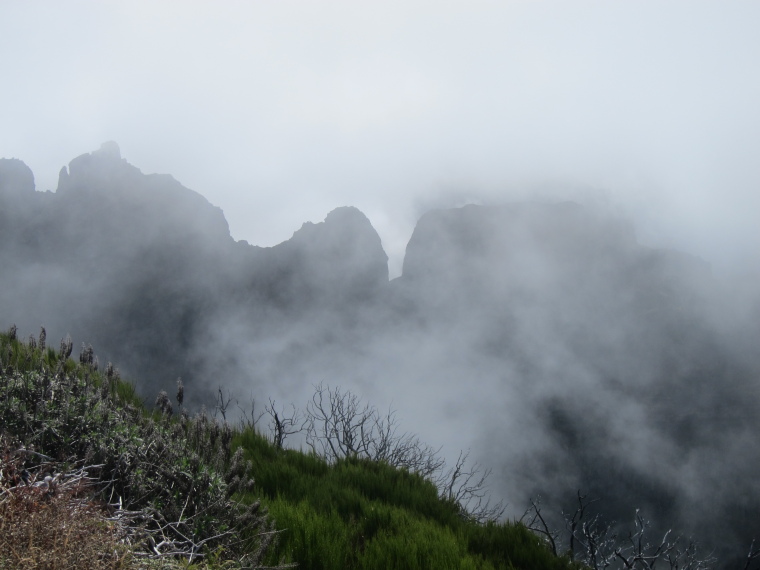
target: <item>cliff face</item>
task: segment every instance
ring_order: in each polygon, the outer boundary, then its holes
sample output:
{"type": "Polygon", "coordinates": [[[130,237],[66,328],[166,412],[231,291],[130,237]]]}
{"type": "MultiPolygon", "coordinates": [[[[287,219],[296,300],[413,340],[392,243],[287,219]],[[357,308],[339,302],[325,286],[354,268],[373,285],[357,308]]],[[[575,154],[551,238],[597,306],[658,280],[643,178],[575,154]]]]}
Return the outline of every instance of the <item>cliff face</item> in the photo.
{"type": "MultiPolygon", "coordinates": [[[[204,329],[219,328],[233,320],[252,339],[264,339],[274,327],[287,333],[290,343],[318,348],[325,342],[339,345],[356,337],[373,338],[385,322],[404,328],[423,321],[441,329],[455,322],[482,331],[480,345],[495,353],[514,351],[516,324],[570,337],[585,359],[605,344],[603,330],[627,339],[613,348],[628,354],[630,337],[642,334],[659,343],[664,328],[680,326],[678,307],[696,300],[688,283],[710,279],[704,264],[686,255],[640,248],[628,223],[591,212],[577,204],[519,204],[431,211],[421,218],[408,244],[402,276],[389,285],[387,259],[378,235],[364,214],[352,207],[336,208],[321,223],[305,223],[288,241],[267,249],[232,240],[223,212],[167,175],[146,175],[123,159],[116,143],[105,143],[99,150],[77,157],[61,170],[57,192],[35,193],[32,173],[20,160],[0,160],[0,228],[3,289],[0,298],[4,318],[34,327],[40,322],[83,339],[97,339],[100,349],[135,374],[152,381],[182,374],[190,383],[204,329]],[[647,314],[665,315],[653,329],[647,314]],[[167,356],[157,362],[155,345],[167,356]],[[609,323],[625,322],[622,333],[609,323]]],[[[219,362],[237,362],[233,348],[219,362]]]]}
{"type": "Polygon", "coordinates": [[[403,278],[411,282],[424,283],[426,287],[439,288],[437,284],[454,283],[475,293],[488,294],[518,294],[531,291],[535,293],[559,285],[562,280],[568,284],[590,280],[598,271],[607,271],[613,277],[630,258],[637,246],[632,229],[622,222],[595,216],[577,203],[556,204],[517,204],[495,207],[466,206],[458,209],[431,211],[421,218],[408,245],[404,262],[403,278]]]}
{"type": "MultiPolygon", "coordinates": [[[[30,217],[33,213],[35,199],[39,193],[35,192],[34,176],[30,168],[20,160],[0,158],[0,239],[7,242],[14,233],[22,231],[25,225],[22,221],[28,222],[30,217]]],[[[2,251],[0,251],[0,259],[2,259],[2,251]]]]}
{"type": "Polygon", "coordinates": [[[35,190],[34,176],[30,168],[19,159],[10,159],[0,158],[0,199],[23,199],[32,195],[35,190]]]}
{"type": "Polygon", "coordinates": [[[407,247],[402,276],[396,285],[401,294],[415,299],[414,305],[431,314],[479,310],[495,315],[530,310],[544,314],[548,318],[563,318],[576,323],[592,323],[598,315],[603,320],[614,319],[617,313],[670,310],[685,302],[696,302],[694,284],[709,282],[711,278],[709,266],[697,258],[674,251],[657,250],[640,246],[629,223],[606,214],[596,213],[575,203],[554,204],[517,204],[490,207],[468,206],[459,209],[430,211],[420,219],[407,247]]]}
{"type": "Polygon", "coordinates": [[[192,384],[196,344],[204,328],[223,314],[247,315],[253,323],[262,312],[279,311],[287,321],[309,312],[370,301],[388,281],[387,260],[380,239],[365,216],[354,208],[340,208],[330,213],[322,224],[305,224],[290,240],[272,248],[260,248],[232,240],[223,211],[167,175],[146,175],[123,159],[116,143],[105,143],[99,150],[77,157],[61,170],[56,193],[35,193],[32,173],[21,160],[0,161],[0,257],[5,269],[0,277],[2,318],[33,327],[43,323],[62,335],[69,332],[81,339],[97,339],[100,351],[126,368],[128,372],[155,382],[182,375],[192,384]]]}
{"type": "Polygon", "coordinates": [[[184,187],[169,175],[145,175],[121,158],[119,150],[115,143],[105,143],[100,150],[77,157],[61,170],[58,188],[55,194],[58,209],[68,215],[69,227],[61,228],[67,236],[79,234],[83,241],[87,236],[98,235],[109,242],[102,249],[119,249],[126,253],[144,248],[180,247],[183,243],[189,252],[191,247],[210,255],[223,250],[233,243],[226,220],[221,209],[212,205],[201,195],[184,187]]]}
{"type": "MultiPolygon", "coordinates": [[[[513,416],[492,421],[490,429],[503,436],[489,438],[492,446],[502,446],[505,488],[514,489],[514,481],[524,476],[524,488],[551,498],[548,489],[570,498],[579,489],[601,499],[604,515],[613,520],[627,520],[632,496],[643,512],[656,513],[655,532],[665,532],[667,524],[700,535],[693,523],[706,515],[696,498],[710,494],[710,477],[703,476],[719,461],[725,477],[745,460],[725,451],[747,436],[746,426],[755,423],[752,405],[760,395],[757,359],[733,350],[731,338],[716,329],[707,306],[715,301],[715,282],[708,265],[698,258],[675,251],[651,249],[638,244],[630,224],[570,203],[564,204],[519,204],[497,207],[474,206],[428,212],[420,220],[408,244],[402,277],[392,283],[405,319],[414,317],[426,334],[447,334],[443,343],[452,354],[467,355],[468,367],[459,371],[473,387],[463,398],[476,398],[481,385],[490,385],[489,396],[479,399],[480,417],[513,416]],[[650,461],[657,454],[671,454],[656,468],[650,461]],[[514,442],[521,439],[538,443],[528,451],[514,442]],[[505,394],[495,406],[490,400],[498,393],[505,394]],[[691,480],[682,490],[678,481],[691,480]]],[[[760,528],[743,513],[733,512],[732,501],[758,505],[760,498],[744,480],[745,490],[718,501],[722,529],[713,536],[699,536],[707,544],[724,546],[740,535],[747,543],[760,528]]],[[[455,359],[442,351],[435,358],[450,362],[441,369],[454,369],[455,359]]],[[[751,464],[760,465],[760,454],[754,452],[751,464]]]]}
{"type": "Polygon", "coordinates": [[[382,247],[379,236],[363,213],[352,207],[343,207],[331,211],[324,221],[316,224],[307,222],[287,241],[273,247],[268,253],[268,258],[260,269],[258,281],[265,280],[277,299],[286,304],[325,304],[338,308],[372,300],[388,282],[388,259],[382,247]]]}

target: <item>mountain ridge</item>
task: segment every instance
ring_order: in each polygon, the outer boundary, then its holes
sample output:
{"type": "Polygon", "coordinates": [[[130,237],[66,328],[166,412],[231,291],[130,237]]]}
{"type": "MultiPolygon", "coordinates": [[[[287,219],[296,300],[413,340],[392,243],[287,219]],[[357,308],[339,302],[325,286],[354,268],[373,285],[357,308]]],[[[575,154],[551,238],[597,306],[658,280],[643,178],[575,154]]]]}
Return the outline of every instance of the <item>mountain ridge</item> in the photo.
{"type": "Polygon", "coordinates": [[[241,399],[254,390],[284,402],[307,398],[312,385],[332,381],[381,404],[392,402],[423,440],[467,449],[498,472],[493,489],[514,504],[538,493],[564,506],[581,487],[605,500],[609,518],[627,519],[630,504],[649,510],[655,525],[669,525],[697,534],[707,511],[695,498],[710,494],[716,478],[734,481],[710,507],[720,525],[705,539],[721,545],[746,544],[760,529],[748,516],[735,516],[736,503],[748,512],[760,507],[760,494],[743,466],[760,466],[760,453],[738,447],[759,426],[753,410],[760,399],[760,363],[745,340],[756,333],[751,324],[718,323],[714,317],[723,302],[708,265],[692,255],[640,246],[630,222],[574,203],[477,206],[431,211],[422,216],[409,242],[401,276],[389,281],[387,256],[369,219],[354,207],[337,208],[318,223],[305,222],[287,241],[266,249],[232,239],[222,211],[168,175],[145,175],[122,158],[116,144],[106,144],[98,151],[75,158],[62,175],[58,193],[36,192],[32,172],[18,159],[0,159],[0,318],[31,332],[44,323],[50,334],[95,343],[103,361],[119,362],[126,376],[144,379],[138,389],[149,396],[183,378],[198,406],[225,392],[241,399]],[[689,482],[681,490],[672,481],[689,482]]]}

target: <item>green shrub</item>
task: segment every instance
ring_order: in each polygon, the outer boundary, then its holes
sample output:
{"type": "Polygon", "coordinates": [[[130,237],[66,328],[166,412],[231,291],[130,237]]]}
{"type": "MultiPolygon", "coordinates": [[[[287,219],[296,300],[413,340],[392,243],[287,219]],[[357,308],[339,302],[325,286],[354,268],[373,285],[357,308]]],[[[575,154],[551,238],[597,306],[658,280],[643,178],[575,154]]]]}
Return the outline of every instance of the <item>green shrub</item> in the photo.
{"type": "Polygon", "coordinates": [[[466,518],[456,502],[441,500],[434,484],[420,476],[385,464],[364,459],[343,459],[330,463],[314,454],[278,449],[263,435],[249,428],[236,435],[232,443],[244,450],[256,476],[256,494],[247,494],[247,501],[260,496],[282,534],[268,560],[275,562],[283,558],[307,569],[381,568],[554,569],[571,567],[568,561],[554,556],[535,536],[520,525],[505,523],[478,524],[466,518]]]}
{"type": "MultiPolygon", "coordinates": [[[[574,567],[568,560],[554,556],[536,536],[517,523],[475,523],[455,500],[441,500],[437,487],[422,475],[378,461],[348,457],[327,460],[314,454],[279,448],[251,427],[234,428],[201,412],[190,417],[177,396],[181,413],[174,416],[168,394],[160,394],[157,411],[147,410],[132,385],[121,380],[111,364],[101,371],[90,347],[84,347],[78,363],[71,359],[71,339],[64,339],[58,352],[46,346],[42,334],[39,341],[20,342],[15,330],[0,336],[0,430],[13,445],[50,458],[49,463],[62,471],[73,462],[89,466],[89,475],[97,479],[96,496],[120,514],[130,533],[136,559],[174,548],[196,567],[224,568],[293,562],[305,569],[457,568],[466,569],[557,569],[574,567]]],[[[26,467],[41,474],[40,461],[27,460],[26,467]]]]}
{"type": "Polygon", "coordinates": [[[232,430],[201,413],[192,419],[183,415],[178,419],[146,410],[131,385],[122,381],[111,365],[101,372],[90,347],[83,349],[79,364],[70,359],[71,341],[65,338],[58,353],[37,342],[22,343],[13,330],[0,336],[0,431],[17,449],[29,450],[26,468],[33,472],[48,469],[63,473],[73,461],[86,464],[91,477],[97,479],[96,494],[132,523],[134,542],[147,554],[162,555],[169,550],[193,560],[224,551],[228,558],[252,564],[258,564],[275,534],[263,508],[255,501],[245,506],[232,499],[234,493],[250,490],[252,483],[250,466],[243,461],[242,453],[233,456],[231,449],[232,430]]]}

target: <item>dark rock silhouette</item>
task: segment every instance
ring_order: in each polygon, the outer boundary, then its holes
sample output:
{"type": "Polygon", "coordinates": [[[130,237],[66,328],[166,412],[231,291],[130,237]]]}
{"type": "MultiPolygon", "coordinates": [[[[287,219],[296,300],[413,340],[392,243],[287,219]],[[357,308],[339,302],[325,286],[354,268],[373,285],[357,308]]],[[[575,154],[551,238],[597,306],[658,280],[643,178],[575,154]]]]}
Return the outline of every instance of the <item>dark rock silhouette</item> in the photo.
{"type": "Polygon", "coordinates": [[[403,280],[424,282],[426,287],[455,282],[462,287],[483,291],[484,286],[494,292],[517,294],[523,292],[554,288],[561,279],[568,293],[602,279],[616,286],[635,277],[640,286],[654,285],[653,281],[678,277],[682,282],[672,284],[683,287],[692,282],[694,278],[710,279],[709,265],[696,258],[679,252],[643,248],[636,241],[633,229],[627,222],[607,215],[596,214],[578,204],[569,202],[556,204],[516,204],[486,208],[472,205],[456,209],[430,211],[421,218],[408,244],[403,269],[403,280]],[[498,280],[472,279],[483,275],[498,276],[498,280]]]}
{"type": "Polygon", "coordinates": [[[0,199],[5,197],[10,198],[20,198],[24,196],[31,196],[35,189],[34,177],[32,172],[27,165],[18,159],[10,159],[0,158],[0,199]]]}
{"type": "Polygon", "coordinates": [[[383,249],[378,235],[364,214],[354,207],[341,207],[330,212],[324,221],[317,224],[306,222],[289,240],[271,248],[266,265],[259,270],[259,274],[268,282],[274,297],[288,305],[296,304],[300,307],[315,303],[343,306],[347,304],[371,300],[388,281],[388,259],[383,249]]]}
{"type": "Polygon", "coordinates": [[[1,297],[4,317],[20,324],[42,322],[63,334],[70,331],[78,338],[96,339],[101,351],[124,367],[127,373],[154,385],[180,375],[192,386],[202,356],[195,345],[205,325],[227,311],[251,315],[252,323],[263,311],[278,310],[284,316],[369,301],[388,281],[387,259],[377,234],[365,216],[354,208],[340,208],[330,213],[322,224],[305,224],[290,240],[272,248],[260,248],[232,240],[223,212],[167,175],[146,175],[123,159],[116,143],[106,143],[97,151],[77,157],[61,170],[56,193],[35,193],[32,172],[18,159],[0,162],[0,195],[7,199],[0,235],[4,240],[0,258],[6,261],[1,297]]]}

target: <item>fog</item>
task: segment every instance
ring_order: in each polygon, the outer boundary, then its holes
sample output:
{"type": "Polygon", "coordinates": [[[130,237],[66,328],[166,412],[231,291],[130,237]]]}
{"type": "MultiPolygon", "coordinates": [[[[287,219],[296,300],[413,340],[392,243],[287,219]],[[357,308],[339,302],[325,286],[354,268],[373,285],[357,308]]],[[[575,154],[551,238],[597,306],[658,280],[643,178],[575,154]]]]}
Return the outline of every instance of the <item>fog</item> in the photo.
{"type": "Polygon", "coordinates": [[[380,409],[396,408],[402,425],[451,459],[463,448],[492,471],[492,491],[517,517],[537,492],[559,511],[580,487],[601,497],[609,516],[621,521],[639,507],[661,528],[671,527],[735,554],[758,532],[758,421],[757,292],[760,123],[756,3],[623,2],[387,3],[376,6],[304,2],[256,3],[4,3],[0,9],[2,68],[0,157],[19,157],[32,169],[37,192],[0,202],[0,328],[16,323],[25,336],[47,326],[51,344],[69,332],[136,381],[147,399],[182,375],[194,405],[211,404],[220,387],[246,408],[251,398],[303,407],[318,382],[349,389],[380,409]]]}
{"type": "Polygon", "coordinates": [[[421,216],[406,247],[402,276],[389,281],[388,258],[369,219],[356,208],[337,208],[320,223],[304,223],[289,240],[268,249],[232,239],[221,210],[168,175],[145,174],[122,158],[117,144],[111,142],[76,158],[61,171],[56,193],[35,191],[31,170],[20,161],[0,159],[0,315],[25,336],[46,325],[50,341],[70,333],[77,344],[93,343],[103,362],[114,361],[150,404],[154,394],[183,377],[190,406],[214,408],[216,392],[232,400],[229,419],[255,415],[269,398],[304,409],[318,384],[351,391],[379,409],[396,409],[401,429],[417,434],[451,463],[463,449],[492,474],[492,495],[509,503],[507,517],[519,517],[528,499],[541,493],[556,512],[572,506],[578,488],[599,497],[606,517],[620,522],[640,507],[660,532],[673,526],[731,561],[758,532],[756,517],[760,494],[754,475],[760,463],[754,439],[758,424],[760,359],[755,348],[760,311],[755,280],[739,286],[693,254],[641,245],[633,222],[602,201],[572,202],[545,199],[429,210],[421,216]]]}
{"type": "Polygon", "coordinates": [[[360,6],[345,2],[222,3],[91,2],[43,3],[4,2],[0,9],[0,49],[2,65],[0,156],[23,158],[36,174],[38,190],[55,189],[58,169],[72,157],[95,148],[104,140],[118,140],[124,155],[146,172],[168,172],[224,210],[234,237],[260,245],[278,244],[305,220],[317,222],[336,205],[355,205],[365,212],[382,237],[393,277],[400,273],[404,248],[418,216],[432,204],[450,206],[463,202],[559,188],[593,189],[636,218],[644,242],[688,249],[730,269],[757,263],[758,245],[753,216],[759,205],[757,168],[760,79],[755,72],[760,51],[756,30],[760,9],[755,3],[675,2],[386,2],[360,6]]]}

